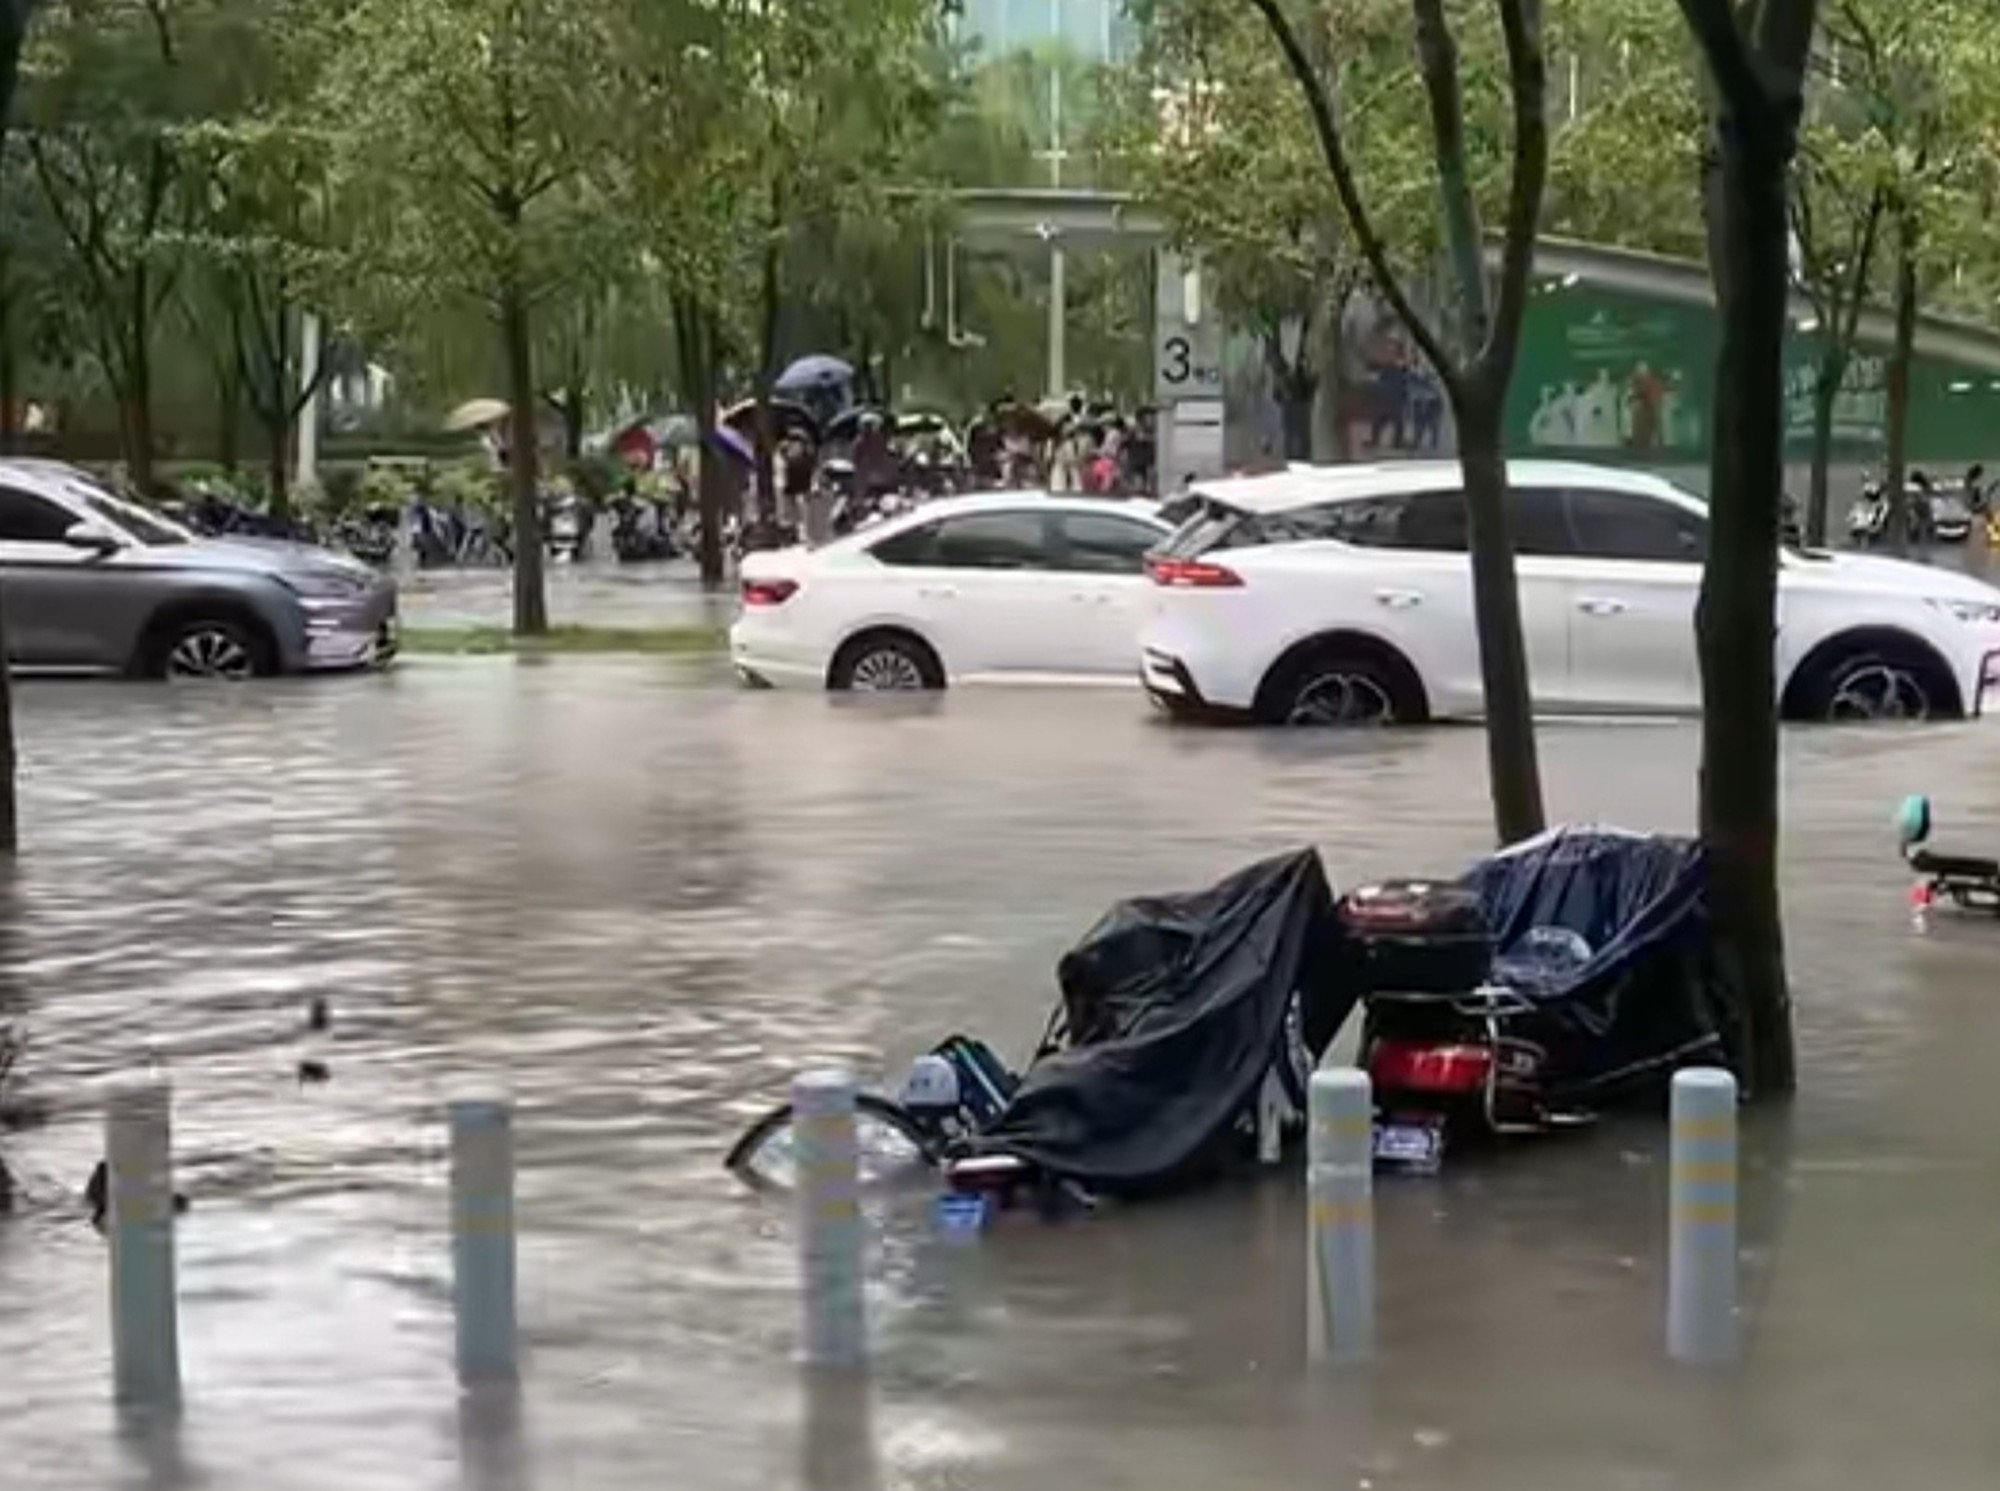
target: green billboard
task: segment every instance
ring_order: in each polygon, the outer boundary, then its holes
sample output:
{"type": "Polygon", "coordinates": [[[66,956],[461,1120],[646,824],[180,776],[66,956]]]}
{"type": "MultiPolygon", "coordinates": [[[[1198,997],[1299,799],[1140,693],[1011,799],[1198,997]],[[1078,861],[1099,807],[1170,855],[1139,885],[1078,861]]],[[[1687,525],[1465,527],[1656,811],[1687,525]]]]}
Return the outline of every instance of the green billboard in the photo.
{"type": "MultiPolygon", "coordinates": [[[[1707,459],[1718,321],[1712,308],[1581,283],[1572,277],[1541,283],[1530,299],[1509,405],[1508,438],[1511,452],[1657,464],[1697,463],[1707,459]]],[[[1919,355],[1912,369],[1911,460],[1948,465],[2000,455],[2000,378],[1939,358],[1919,355]]],[[[1836,460],[1866,463],[1881,459],[1887,428],[1887,359],[1883,347],[1862,346],[1851,360],[1835,405],[1834,444],[1836,460]]],[[[1786,369],[1788,455],[1798,461],[1810,457],[1818,337],[1802,331],[1787,344],[1786,369]]]]}

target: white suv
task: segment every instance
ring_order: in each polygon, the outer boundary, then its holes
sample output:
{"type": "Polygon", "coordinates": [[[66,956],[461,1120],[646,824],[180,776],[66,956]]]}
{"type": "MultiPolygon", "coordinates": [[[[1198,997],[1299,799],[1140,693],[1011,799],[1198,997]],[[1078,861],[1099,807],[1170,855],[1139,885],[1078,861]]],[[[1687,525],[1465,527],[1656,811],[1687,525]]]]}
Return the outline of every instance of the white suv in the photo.
{"type": "MultiPolygon", "coordinates": [[[[1154,602],[1142,635],[1141,677],[1153,698],[1173,712],[1237,714],[1275,723],[1357,723],[1478,714],[1483,703],[1460,472],[1455,462],[1417,462],[1291,469],[1197,486],[1195,512],[1149,560],[1154,602]]],[[[1655,476],[1576,463],[1510,462],[1512,530],[1534,703],[1544,713],[1683,713],[1700,707],[1693,617],[1709,527],[1705,503],[1655,476]]],[[[1785,550],[1781,558],[1777,661],[1783,711],[1792,718],[1929,718],[1980,714],[1984,695],[2000,700],[2000,590],[1960,573],[1878,557],[1785,550]]]]}

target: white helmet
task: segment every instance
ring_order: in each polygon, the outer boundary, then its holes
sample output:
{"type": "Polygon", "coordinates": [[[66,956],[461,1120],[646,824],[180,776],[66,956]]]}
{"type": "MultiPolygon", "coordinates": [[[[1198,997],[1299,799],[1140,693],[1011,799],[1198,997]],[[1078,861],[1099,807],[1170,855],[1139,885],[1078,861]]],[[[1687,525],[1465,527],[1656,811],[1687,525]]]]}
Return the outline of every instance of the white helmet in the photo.
{"type": "Polygon", "coordinates": [[[905,1079],[899,1101],[906,1107],[918,1110],[944,1110],[957,1108],[960,1096],[957,1071],[950,1061],[936,1054],[927,1054],[914,1060],[905,1079]]]}

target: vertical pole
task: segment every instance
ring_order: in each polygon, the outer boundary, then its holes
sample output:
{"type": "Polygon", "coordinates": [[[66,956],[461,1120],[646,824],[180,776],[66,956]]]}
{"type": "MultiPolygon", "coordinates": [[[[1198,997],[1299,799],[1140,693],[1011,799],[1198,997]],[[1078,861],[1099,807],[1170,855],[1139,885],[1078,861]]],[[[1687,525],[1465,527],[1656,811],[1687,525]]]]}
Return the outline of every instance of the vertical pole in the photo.
{"type": "Polygon", "coordinates": [[[170,1117],[172,1089],[164,1077],[148,1076],[120,1083],[109,1092],[106,1119],[106,1147],[115,1397],[120,1403],[162,1406],[178,1402],[180,1387],[170,1117]]]}
{"type": "Polygon", "coordinates": [[[1052,236],[1050,240],[1048,319],[1047,398],[1057,400],[1065,397],[1067,385],[1066,366],[1066,257],[1059,238],[1052,236]]]}
{"type": "Polygon", "coordinates": [[[854,1078],[844,1071],[824,1070],[799,1074],[792,1087],[803,1305],[803,1359],[809,1367],[851,1369],[863,1366],[867,1354],[864,1286],[864,1237],[859,1197],[854,1078]]]}
{"type": "Polygon", "coordinates": [[[502,1097],[481,1096],[456,1099],[449,1104],[451,1206],[457,1370],[463,1385],[514,1379],[517,1374],[514,1161],[510,1104],[502,1097]]]}
{"type": "Polygon", "coordinates": [[[301,394],[306,394],[297,417],[295,487],[302,488],[318,484],[317,470],[320,398],[319,373],[321,354],[321,321],[316,314],[305,311],[302,315],[300,361],[301,394]]]}
{"type": "Polygon", "coordinates": [[[1309,1281],[1308,1356],[1313,1361],[1351,1361],[1367,1358],[1374,1349],[1375,1299],[1372,1188],[1372,1087],[1366,1072],[1345,1068],[1314,1072],[1309,1085],[1308,1217],[1309,1281]]]}
{"type": "Polygon", "coordinates": [[[1737,1195],[1738,1189],[1737,1082],[1729,1072],[1716,1068],[1690,1068],[1677,1073],[1672,1083],[1670,1237],[1667,1333],[1669,1355],[1676,1361],[1697,1365],[1720,1365],[1735,1359],[1737,1348],[1737,1195]]]}

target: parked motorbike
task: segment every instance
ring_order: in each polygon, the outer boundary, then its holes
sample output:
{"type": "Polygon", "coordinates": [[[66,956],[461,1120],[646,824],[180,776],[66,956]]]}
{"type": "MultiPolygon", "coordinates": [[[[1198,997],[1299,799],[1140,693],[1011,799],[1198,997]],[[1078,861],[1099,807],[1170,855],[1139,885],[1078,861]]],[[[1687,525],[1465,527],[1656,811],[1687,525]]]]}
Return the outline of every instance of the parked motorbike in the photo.
{"type": "Polygon", "coordinates": [[[1889,513],[1889,505],[1886,495],[1878,484],[1871,482],[1865,485],[1859,498],[1850,506],[1847,517],[1847,527],[1850,540],[1860,546],[1872,546],[1880,541],[1886,529],[1889,513]]]}
{"type": "Polygon", "coordinates": [[[612,503],[613,523],[610,539],[614,554],[620,562],[642,562],[676,558],[680,551],[675,539],[669,510],[665,504],[623,496],[612,503]]]}
{"type": "Polygon", "coordinates": [[[1339,903],[1340,923],[1357,956],[1365,991],[1361,1054],[1377,1095],[1376,1158],[1387,1167],[1432,1173],[1454,1149],[1591,1122],[1605,1104],[1663,1087],[1674,1068],[1699,1061],[1735,1065],[1741,1014],[1708,969],[1702,859],[1693,842],[1599,830],[1556,830],[1491,857],[1454,882],[1390,881],[1353,891],[1339,903]]]}
{"type": "Polygon", "coordinates": [[[585,526],[582,506],[576,496],[565,494],[550,501],[545,510],[544,530],[547,549],[552,558],[574,560],[580,557],[583,549],[585,526]]]}
{"type": "Polygon", "coordinates": [[[371,507],[358,516],[343,520],[336,528],[335,536],[340,545],[357,558],[377,567],[386,567],[394,561],[399,532],[399,522],[396,510],[390,507],[371,507]]]}

